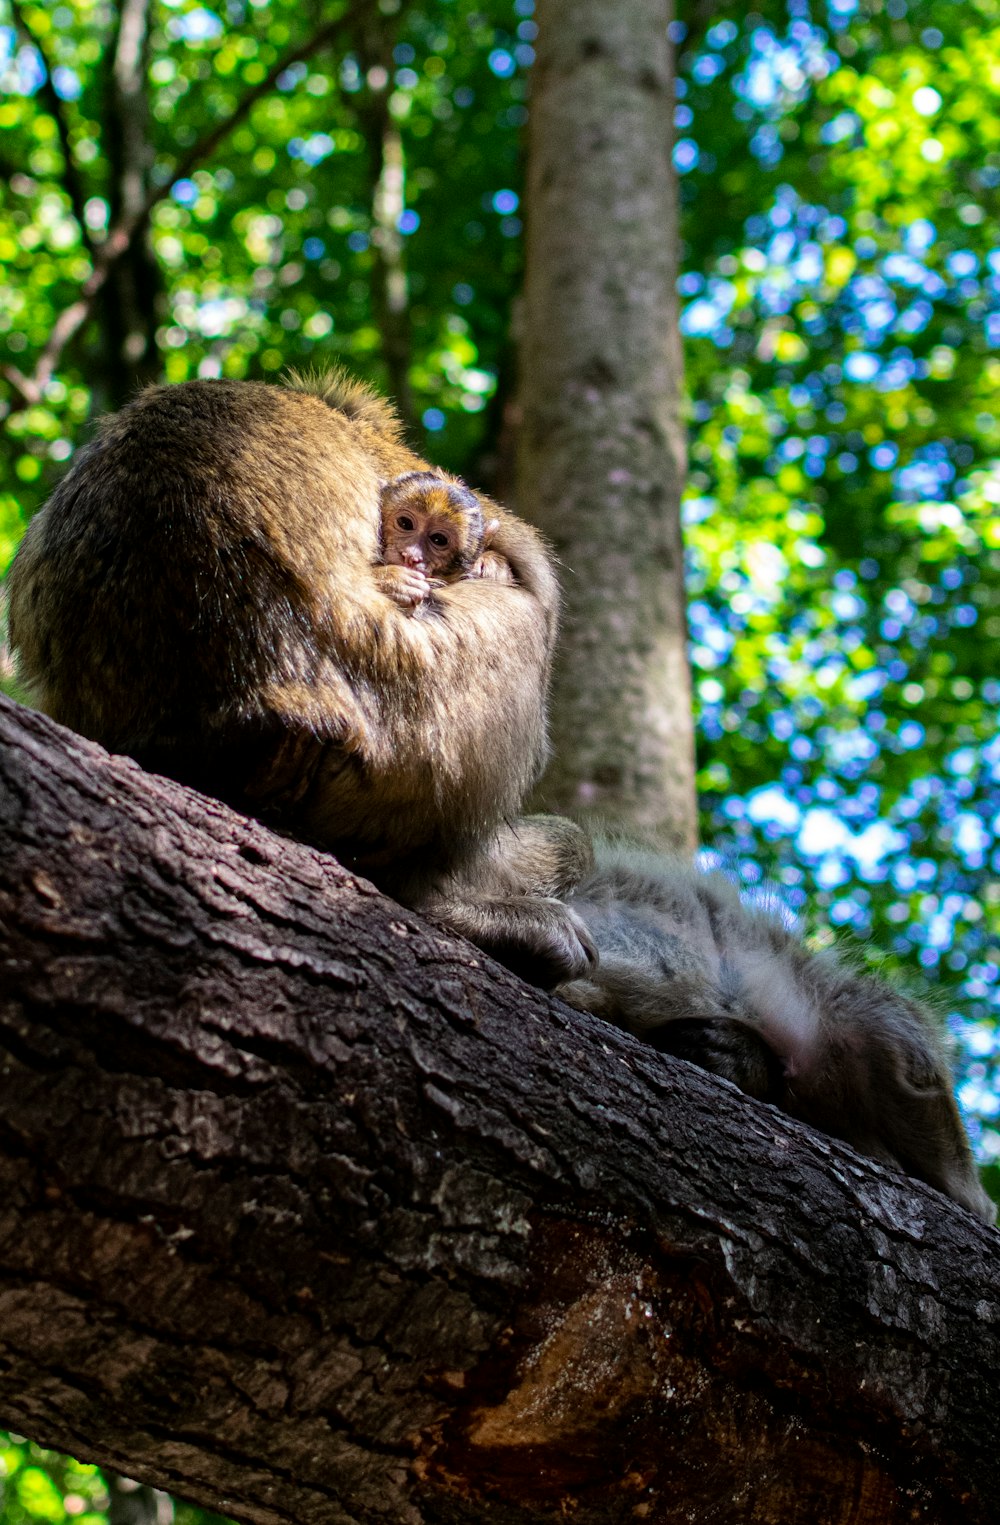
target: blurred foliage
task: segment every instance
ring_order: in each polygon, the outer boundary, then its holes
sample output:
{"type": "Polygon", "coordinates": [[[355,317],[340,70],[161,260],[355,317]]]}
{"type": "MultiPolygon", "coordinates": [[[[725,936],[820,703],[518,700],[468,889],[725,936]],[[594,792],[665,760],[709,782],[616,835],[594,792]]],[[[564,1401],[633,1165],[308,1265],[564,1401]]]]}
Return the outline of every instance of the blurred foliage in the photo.
{"type": "MultiPolygon", "coordinates": [[[[871,958],[937,986],[959,1044],[962,1096],[983,1158],[1000,1159],[996,1018],[1000,972],[1000,743],[997,739],[1000,551],[1000,354],[1000,0],[761,0],[757,7],[687,5],[673,28],[678,57],[676,158],[684,213],[682,299],[691,419],[691,476],[686,511],[704,837],[736,863],[751,894],[772,887],[822,941],[853,930],[871,958]]],[[[415,442],[474,481],[509,489],[512,303],[520,280],[521,153],[535,24],[532,0],[355,0],[333,42],[313,45],[337,13],[317,0],[157,0],[149,9],[147,146],[135,161],[152,204],[147,251],[155,274],[155,344],[164,376],[277,376],[284,366],[342,361],[380,385],[407,389],[415,442]]],[[[123,399],[99,306],[62,351],[34,401],[25,389],[57,319],[76,298],[122,208],[115,170],[124,123],[110,87],[119,14],[109,0],[0,0],[0,337],[6,422],[0,495],[0,569],[84,433],[91,414],[123,399]]]]}
{"type": "Polygon", "coordinates": [[[37,1521],[50,1525],[60,1525],[72,1518],[82,1525],[102,1525],[109,1500],[107,1487],[97,1468],[80,1464],[15,1437],[0,1433],[0,1495],[4,1525],[34,1525],[37,1521]]]}
{"type": "MultiPolygon", "coordinates": [[[[135,1487],[112,1474],[107,1476],[96,1466],[82,1464],[16,1436],[0,1430],[0,1518],[4,1525],[122,1525],[125,1518],[140,1518],[125,1490],[135,1487]]],[[[227,1525],[220,1517],[143,1488],[154,1508],[148,1513],[156,1525],[227,1525]]]]}

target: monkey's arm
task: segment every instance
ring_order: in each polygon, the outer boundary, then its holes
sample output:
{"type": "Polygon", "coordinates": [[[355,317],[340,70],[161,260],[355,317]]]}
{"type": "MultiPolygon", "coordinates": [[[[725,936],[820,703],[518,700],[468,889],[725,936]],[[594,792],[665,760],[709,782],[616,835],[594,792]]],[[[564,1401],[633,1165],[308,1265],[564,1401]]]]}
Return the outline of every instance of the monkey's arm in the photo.
{"type": "Polygon", "coordinates": [[[569,894],[594,867],[594,853],[591,838],[585,830],[568,818],[549,814],[535,814],[521,817],[507,824],[501,829],[491,847],[488,861],[498,884],[508,883],[510,888],[526,886],[539,895],[556,896],[569,894]]]}

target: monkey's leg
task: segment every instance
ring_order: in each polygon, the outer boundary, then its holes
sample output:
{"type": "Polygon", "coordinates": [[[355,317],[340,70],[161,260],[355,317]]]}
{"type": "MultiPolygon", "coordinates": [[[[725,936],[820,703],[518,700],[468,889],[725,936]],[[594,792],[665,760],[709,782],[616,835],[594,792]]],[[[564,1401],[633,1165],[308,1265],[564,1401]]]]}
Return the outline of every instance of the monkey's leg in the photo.
{"type": "Polygon", "coordinates": [[[535,814],[514,819],[499,832],[490,853],[490,864],[497,878],[497,891],[504,887],[542,896],[560,896],[568,894],[594,867],[593,847],[589,834],[569,818],[546,814],[535,814]]]}
{"type": "Polygon", "coordinates": [[[780,1104],[785,1089],[783,1067],[778,1057],[759,1034],[736,1019],[699,1019],[694,1017],[689,1020],[673,1020],[645,1029],[640,1035],[658,1050],[687,1060],[710,1072],[728,1080],[745,1093],[757,1099],[780,1104]]]}
{"type": "Polygon", "coordinates": [[[813,1069],[791,1077],[785,1110],[815,1126],[845,1140],[860,1152],[925,1181],[991,1223],[996,1219],[996,1208],[983,1189],[953,1092],[950,1070],[931,1013],[907,995],[893,990],[874,975],[844,975],[827,1008],[838,1020],[829,1024],[814,1054],[813,1069]]]}

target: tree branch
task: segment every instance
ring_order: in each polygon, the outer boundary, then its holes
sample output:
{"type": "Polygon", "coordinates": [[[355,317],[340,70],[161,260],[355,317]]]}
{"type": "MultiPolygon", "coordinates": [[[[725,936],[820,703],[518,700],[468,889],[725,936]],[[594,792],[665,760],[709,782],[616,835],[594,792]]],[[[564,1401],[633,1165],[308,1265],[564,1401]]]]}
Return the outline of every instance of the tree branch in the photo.
{"type": "Polygon", "coordinates": [[[0,700],[0,1418],[24,1434],[259,1525],[364,1521],[539,1523],[570,1512],[579,1525],[740,1519],[741,1525],[902,1525],[913,1520],[988,1525],[1000,1480],[995,1431],[1000,1344],[999,1236],[947,1200],[536,991],[354,878],[334,861],[100,750],[38,716],[0,700]]]}
{"type": "Polygon", "coordinates": [[[115,264],[125,255],[135,237],[145,229],[156,206],[168,195],[172,185],[206,162],[233,130],[247,117],[255,104],[273,89],[281,75],[295,64],[315,55],[376,8],[376,0],[356,0],[338,18],[323,25],[305,42],[287,51],[259,84],[250,89],[230,115],[205,134],[176,162],[166,181],[149,191],[139,207],[123,214],[96,251],[90,275],[82,284],[79,297],[58,318],[29,378],[13,365],[4,365],[2,373],[21,398],[21,408],[39,401],[68,343],[86,321],[115,264]]]}

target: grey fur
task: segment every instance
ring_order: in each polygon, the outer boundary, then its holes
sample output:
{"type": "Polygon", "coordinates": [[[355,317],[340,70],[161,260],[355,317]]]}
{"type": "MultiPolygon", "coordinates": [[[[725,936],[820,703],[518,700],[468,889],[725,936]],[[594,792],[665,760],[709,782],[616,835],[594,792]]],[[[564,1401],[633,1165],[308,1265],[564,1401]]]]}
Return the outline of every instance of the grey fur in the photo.
{"type": "Polygon", "coordinates": [[[807,1123],[854,1146],[860,1152],[929,1183],[992,1224],[997,1210],[981,1186],[956,1104],[942,1043],[929,1009],[870,972],[859,972],[831,951],[814,952],[773,913],[745,906],[729,879],[639,850],[599,844],[596,869],[566,898],[597,946],[601,963],[588,976],[563,984],[558,993],[576,1007],[593,1012],[662,1049],[688,1058],[807,1123]]]}

